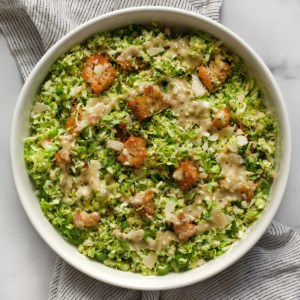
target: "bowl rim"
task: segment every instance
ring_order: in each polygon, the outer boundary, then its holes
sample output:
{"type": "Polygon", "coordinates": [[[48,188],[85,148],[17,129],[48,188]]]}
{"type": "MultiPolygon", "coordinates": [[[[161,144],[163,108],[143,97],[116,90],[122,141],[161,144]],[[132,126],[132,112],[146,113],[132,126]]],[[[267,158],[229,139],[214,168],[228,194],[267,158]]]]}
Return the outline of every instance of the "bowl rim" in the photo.
{"type": "MultiPolygon", "coordinates": [[[[78,26],[63,37],[48,50],[32,70],[23,87],[18,98],[13,115],[11,131],[10,146],[11,163],[14,181],[22,205],[30,221],[35,229],[52,250],[61,257],[68,263],[83,273],[91,277],[106,283],[125,288],[130,288],[140,290],[162,290],[181,287],[202,281],[215,275],[226,269],[247,253],[258,241],[269,226],[279,207],[287,184],[291,159],[291,131],[288,116],[283,97],[277,84],[273,76],[263,61],[253,49],[241,38],[229,29],[207,17],[203,16],[199,14],[181,9],[162,6],[142,6],[122,9],[107,13],[92,19],[78,26]],[[284,141],[284,149],[283,160],[281,164],[280,178],[278,190],[272,199],[272,204],[266,212],[254,223],[260,223],[260,226],[254,226],[251,230],[252,234],[250,239],[244,240],[244,244],[235,255],[229,255],[222,265],[212,270],[201,276],[201,272],[196,276],[186,277],[182,281],[163,280],[170,275],[160,276],[142,276],[146,279],[152,277],[159,279],[148,284],[146,280],[140,279],[143,284],[124,282],[116,277],[105,278],[105,275],[94,274],[89,268],[85,268],[85,264],[76,263],[73,258],[62,251],[58,246],[54,245],[50,238],[43,233],[43,228],[30,209],[30,200],[23,196],[22,181],[22,177],[19,173],[19,166],[16,158],[19,140],[17,138],[18,122],[19,116],[22,112],[22,104],[26,101],[25,95],[37,73],[51,55],[55,54],[60,49],[64,42],[70,39],[86,28],[105,19],[117,17],[123,14],[139,13],[145,11],[162,12],[179,14],[196,19],[200,19],[211,26],[215,27],[229,35],[241,45],[244,49],[250,53],[263,70],[277,97],[278,102],[276,104],[279,106],[282,125],[282,137],[284,141]],[[159,281],[166,281],[163,285],[157,283],[159,281]]],[[[185,273],[192,272],[192,270],[184,272],[185,273]]],[[[220,257],[229,253],[227,252],[220,257]]],[[[115,270],[119,272],[123,271],[115,270]]]]}

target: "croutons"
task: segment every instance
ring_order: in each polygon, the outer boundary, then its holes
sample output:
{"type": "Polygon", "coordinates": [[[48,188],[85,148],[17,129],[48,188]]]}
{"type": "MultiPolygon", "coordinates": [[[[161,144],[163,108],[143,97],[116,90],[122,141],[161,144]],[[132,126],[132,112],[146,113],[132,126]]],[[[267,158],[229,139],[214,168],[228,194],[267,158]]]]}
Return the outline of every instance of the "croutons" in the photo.
{"type": "Polygon", "coordinates": [[[144,89],[144,93],[143,96],[133,99],[128,101],[128,105],[136,117],[137,119],[141,121],[150,117],[155,113],[159,112],[169,107],[168,106],[164,101],[164,99],[163,95],[158,86],[150,85],[144,89]]]}
{"type": "Polygon", "coordinates": [[[121,68],[128,71],[132,71],[140,69],[145,67],[146,65],[141,55],[141,50],[138,48],[134,47],[130,47],[122,52],[123,53],[119,55],[117,59],[117,63],[119,64],[121,68]]]}
{"type": "Polygon", "coordinates": [[[229,108],[225,108],[225,109],[218,110],[216,114],[215,113],[215,117],[213,120],[211,124],[212,126],[218,129],[221,129],[226,127],[230,124],[231,112],[229,108]]]}
{"type": "Polygon", "coordinates": [[[211,92],[215,91],[214,90],[214,86],[212,82],[212,80],[209,74],[209,69],[203,65],[199,67],[199,69],[198,74],[201,81],[206,88],[211,92]]]}
{"type": "Polygon", "coordinates": [[[118,139],[119,139],[123,142],[127,140],[129,136],[127,130],[127,124],[125,122],[121,122],[115,126],[117,132],[116,135],[118,139]]]}
{"type": "Polygon", "coordinates": [[[136,194],[131,200],[130,202],[133,207],[137,208],[137,212],[142,216],[145,217],[153,217],[155,214],[155,205],[153,201],[153,198],[154,194],[153,190],[147,190],[136,194]]]}
{"type": "Polygon", "coordinates": [[[76,121],[74,117],[72,116],[70,116],[67,120],[66,124],[66,128],[72,132],[72,134],[75,130],[76,126],[76,121]]]}
{"type": "Polygon", "coordinates": [[[250,202],[252,199],[254,195],[256,188],[256,184],[252,181],[247,181],[246,183],[242,184],[238,191],[247,202],[250,202]]]}
{"type": "Polygon", "coordinates": [[[217,85],[221,84],[226,81],[226,79],[230,76],[231,72],[231,67],[228,63],[223,61],[217,61],[219,62],[212,61],[214,62],[210,62],[209,66],[207,67],[203,65],[199,67],[198,74],[201,81],[207,88],[210,92],[214,92],[217,85]]]}
{"type": "Polygon", "coordinates": [[[82,111],[79,107],[78,109],[78,101],[74,101],[70,116],[67,120],[65,127],[70,131],[72,132],[70,133],[75,133],[77,125],[76,120],[79,121],[83,120],[82,119],[82,111]]]}
{"type": "Polygon", "coordinates": [[[218,164],[220,165],[222,169],[220,175],[225,178],[221,180],[220,179],[219,183],[221,190],[227,192],[234,193],[240,197],[245,199],[248,202],[250,202],[254,195],[257,186],[254,181],[247,178],[249,173],[246,169],[244,165],[244,159],[240,155],[230,152],[229,153],[225,153],[218,155],[217,160],[218,164]]]}
{"type": "Polygon", "coordinates": [[[180,187],[184,192],[190,189],[200,177],[200,175],[199,171],[194,164],[190,161],[186,161],[184,162],[179,162],[179,166],[175,171],[173,174],[173,178],[178,181],[180,187]]]}
{"type": "Polygon", "coordinates": [[[125,141],[123,148],[121,152],[117,158],[117,160],[126,166],[132,166],[138,168],[141,166],[148,155],[146,147],[146,142],[144,139],[132,136],[125,141]]]}
{"type": "Polygon", "coordinates": [[[83,71],[83,77],[86,82],[90,84],[90,88],[91,87],[95,94],[99,94],[111,86],[116,76],[116,72],[112,65],[109,62],[107,58],[100,55],[92,55],[86,60],[83,71]]]}
{"type": "Polygon", "coordinates": [[[196,233],[197,229],[196,225],[187,220],[185,214],[183,213],[179,213],[176,220],[173,223],[172,221],[173,228],[178,237],[178,239],[182,241],[186,241],[192,236],[196,233]]]}
{"type": "Polygon", "coordinates": [[[71,162],[71,158],[70,153],[69,151],[65,149],[61,149],[55,153],[55,161],[57,166],[63,170],[69,169],[68,168],[71,162]]]}
{"type": "Polygon", "coordinates": [[[74,212],[73,213],[73,222],[75,227],[82,229],[91,227],[96,226],[99,222],[101,217],[99,213],[97,212],[88,213],[84,211],[76,211],[74,212]]]}

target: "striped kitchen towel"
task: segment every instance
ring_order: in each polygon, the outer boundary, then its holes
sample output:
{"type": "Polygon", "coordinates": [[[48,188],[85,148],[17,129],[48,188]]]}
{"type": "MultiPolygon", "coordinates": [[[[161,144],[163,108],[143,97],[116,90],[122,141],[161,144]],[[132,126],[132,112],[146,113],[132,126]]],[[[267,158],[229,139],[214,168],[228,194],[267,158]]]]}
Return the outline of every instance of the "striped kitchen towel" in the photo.
{"type": "MultiPolygon", "coordinates": [[[[258,244],[246,255],[235,264],[220,274],[203,282],[183,288],[165,291],[141,291],[131,290],[115,287],[95,280],[79,272],[58,257],[55,266],[49,299],[53,300],[70,299],[120,300],[143,299],[163,299],[167,300],[196,299],[214,300],[239,299],[300,299],[300,237],[293,229],[274,222],[273,223],[258,244]]],[[[21,73],[25,81],[34,66],[49,47],[71,30],[83,22],[107,12],[126,7],[146,5],[159,5],[176,7],[200,13],[218,21],[220,7],[223,0],[85,0],[0,0],[0,29],[6,37],[10,48],[17,61],[21,73]]]]}

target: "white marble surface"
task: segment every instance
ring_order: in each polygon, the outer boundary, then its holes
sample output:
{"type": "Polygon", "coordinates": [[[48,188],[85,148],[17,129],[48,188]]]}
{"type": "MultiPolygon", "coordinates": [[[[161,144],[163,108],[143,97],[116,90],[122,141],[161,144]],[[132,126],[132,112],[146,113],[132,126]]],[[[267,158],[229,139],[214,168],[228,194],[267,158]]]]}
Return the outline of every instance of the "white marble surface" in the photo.
{"type": "MultiPolygon", "coordinates": [[[[224,0],[221,16],[221,23],[233,30],[251,45],[265,61],[273,73],[283,93],[289,113],[292,130],[293,146],[292,166],[288,186],[281,206],[276,217],[277,220],[295,228],[300,232],[300,196],[300,159],[299,155],[300,151],[300,57],[300,0],[224,0]]],[[[0,170],[0,187],[1,191],[0,210],[0,234],[1,238],[0,251],[0,299],[42,300],[47,299],[49,292],[49,285],[55,258],[55,255],[37,234],[27,218],[19,201],[13,182],[9,158],[9,138],[12,116],[15,104],[22,85],[22,80],[14,60],[9,51],[4,37],[0,33],[0,99],[1,103],[0,118],[0,145],[1,149],[0,170]]]]}

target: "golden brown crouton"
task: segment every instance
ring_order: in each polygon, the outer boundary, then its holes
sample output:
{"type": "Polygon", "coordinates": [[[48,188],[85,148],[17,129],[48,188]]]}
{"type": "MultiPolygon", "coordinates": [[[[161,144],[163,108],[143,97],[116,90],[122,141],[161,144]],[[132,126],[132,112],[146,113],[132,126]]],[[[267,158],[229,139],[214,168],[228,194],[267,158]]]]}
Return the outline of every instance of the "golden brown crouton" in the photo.
{"type": "Polygon", "coordinates": [[[256,188],[256,184],[252,181],[248,181],[242,185],[238,190],[238,192],[240,192],[243,198],[248,202],[250,202],[252,199],[254,195],[256,188]]]}
{"type": "Polygon", "coordinates": [[[163,95],[158,86],[150,85],[144,89],[144,93],[143,96],[128,101],[128,105],[129,107],[137,118],[137,119],[141,121],[152,116],[153,114],[161,111],[169,107],[168,106],[164,101],[163,99],[163,95]]]}
{"type": "Polygon", "coordinates": [[[79,107],[78,109],[78,101],[74,101],[70,116],[67,120],[66,125],[65,124],[66,128],[67,129],[73,133],[76,131],[77,124],[76,123],[76,119],[79,121],[83,120],[82,119],[82,111],[79,107]]]}
{"type": "Polygon", "coordinates": [[[198,73],[199,77],[201,81],[207,88],[210,92],[214,92],[217,84],[221,84],[230,76],[231,72],[231,66],[227,63],[223,61],[220,61],[216,62],[214,61],[210,63],[208,67],[204,66],[205,65],[200,66],[198,73]]]}
{"type": "Polygon", "coordinates": [[[179,240],[183,241],[187,241],[190,237],[196,233],[197,229],[196,225],[187,220],[185,214],[183,213],[179,213],[176,220],[173,223],[172,221],[173,228],[178,237],[179,240]]]}
{"type": "Polygon", "coordinates": [[[155,206],[153,200],[154,192],[151,190],[147,190],[136,194],[131,200],[130,203],[131,203],[133,207],[137,208],[137,211],[141,216],[146,217],[153,217],[155,214],[155,206]]]}
{"type": "Polygon", "coordinates": [[[125,122],[121,122],[115,126],[117,132],[116,136],[118,136],[116,137],[122,141],[120,142],[123,142],[127,140],[129,136],[127,130],[127,124],[125,122]]]}
{"type": "Polygon", "coordinates": [[[211,92],[215,91],[214,90],[214,86],[212,82],[211,78],[209,74],[208,68],[203,65],[199,67],[199,69],[198,74],[201,81],[206,88],[211,92]]]}
{"type": "Polygon", "coordinates": [[[134,47],[130,47],[122,52],[123,53],[119,55],[117,59],[117,63],[121,66],[121,68],[128,71],[132,71],[140,69],[146,66],[146,64],[141,56],[141,50],[138,48],[134,47]]]}
{"type": "Polygon", "coordinates": [[[75,131],[76,125],[76,121],[74,117],[72,116],[70,116],[67,120],[66,125],[66,129],[70,130],[73,133],[75,131]]]}
{"type": "Polygon", "coordinates": [[[73,213],[73,222],[75,227],[82,229],[95,226],[96,225],[97,225],[101,217],[99,213],[97,212],[88,213],[84,211],[76,211],[74,212],[73,213]]]}
{"type": "Polygon", "coordinates": [[[70,153],[69,151],[65,149],[61,149],[55,153],[55,161],[57,166],[63,170],[69,169],[67,168],[69,167],[71,160],[70,153]]]}
{"type": "Polygon", "coordinates": [[[117,160],[126,166],[131,166],[139,168],[147,157],[148,155],[146,147],[146,142],[144,139],[132,136],[125,141],[123,148],[121,152],[117,158],[117,160]]]}
{"type": "Polygon", "coordinates": [[[116,76],[116,72],[112,65],[109,62],[107,58],[100,55],[92,55],[86,60],[83,71],[83,77],[86,82],[89,83],[91,87],[95,94],[99,94],[108,88],[113,82],[116,76]]]}
{"type": "Polygon", "coordinates": [[[173,174],[174,179],[176,179],[179,183],[180,188],[184,191],[185,191],[189,190],[200,177],[200,174],[198,170],[191,161],[187,161],[183,162],[179,162],[179,166],[175,171],[173,174]]]}
{"type": "Polygon", "coordinates": [[[229,108],[224,108],[226,109],[217,110],[219,111],[215,114],[215,118],[213,120],[211,125],[216,128],[219,129],[221,129],[227,127],[230,123],[231,112],[229,108]]]}

